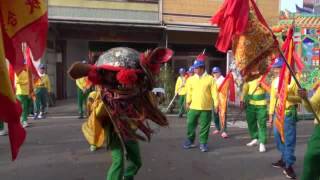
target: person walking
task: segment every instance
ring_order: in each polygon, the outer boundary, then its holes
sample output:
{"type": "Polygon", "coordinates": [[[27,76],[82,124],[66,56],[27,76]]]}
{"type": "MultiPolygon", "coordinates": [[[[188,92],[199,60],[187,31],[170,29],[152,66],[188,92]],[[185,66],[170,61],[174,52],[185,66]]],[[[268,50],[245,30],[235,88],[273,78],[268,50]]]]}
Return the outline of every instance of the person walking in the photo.
{"type": "Polygon", "coordinates": [[[51,86],[49,78],[47,74],[46,73],[46,65],[40,63],[39,68],[40,79],[36,80],[34,85],[35,91],[36,100],[35,101],[36,107],[34,119],[40,119],[44,118],[44,114],[47,103],[48,92],[51,92],[51,86]]]}
{"type": "MultiPolygon", "coordinates": [[[[274,168],[282,168],[285,176],[290,179],[296,179],[296,174],[293,168],[293,166],[296,160],[295,152],[296,144],[296,127],[298,119],[297,116],[297,105],[302,101],[298,95],[298,86],[292,78],[291,81],[287,88],[287,94],[285,112],[284,122],[283,126],[284,130],[283,129],[284,135],[284,143],[279,131],[274,122],[274,137],[276,145],[278,150],[281,154],[281,159],[271,164],[274,168]]],[[[281,69],[284,65],[284,60],[281,58],[277,58],[273,66],[272,66],[274,73],[277,77],[272,81],[271,88],[270,98],[269,115],[269,125],[273,124],[275,117],[275,110],[279,102],[278,100],[278,94],[279,74],[281,69]]]]}
{"type": "Polygon", "coordinates": [[[179,76],[176,81],[175,90],[175,95],[176,93],[179,97],[179,112],[178,116],[181,118],[185,112],[185,107],[186,89],[186,73],[184,68],[180,68],[179,71],[179,76]]]}
{"type": "MultiPolygon", "coordinates": [[[[225,118],[225,123],[221,123],[220,120],[222,120],[223,117],[226,117],[226,113],[224,114],[219,114],[223,112],[221,111],[219,111],[219,107],[220,109],[221,107],[220,101],[219,103],[218,110],[218,111],[216,114],[214,111],[213,115],[213,119],[216,129],[211,133],[215,135],[220,133],[221,131],[221,137],[224,138],[228,138],[227,129],[227,122],[225,118]],[[221,124],[223,124],[223,127],[221,127],[221,124]]],[[[225,79],[225,78],[221,73],[221,71],[219,67],[213,67],[212,70],[212,75],[217,85],[218,90],[219,88],[222,84],[225,79]]],[[[218,93],[218,97],[222,96],[222,94],[220,93],[218,93]]],[[[223,98],[219,98],[219,101],[221,100],[223,98]]]]}
{"type": "Polygon", "coordinates": [[[30,86],[31,84],[28,72],[26,68],[24,68],[21,72],[15,75],[15,79],[16,95],[22,107],[21,122],[22,126],[25,128],[29,126],[28,121],[29,110],[31,101],[32,101],[30,95],[31,95],[31,91],[33,91],[30,86]]]}
{"type": "MultiPolygon", "coordinates": [[[[248,126],[249,134],[251,138],[250,142],[245,145],[251,147],[259,144],[259,152],[266,152],[266,147],[265,145],[267,141],[267,104],[266,95],[267,91],[263,84],[260,81],[262,77],[260,76],[243,84],[242,93],[240,105],[243,110],[245,107],[246,114],[246,118],[248,126]]],[[[252,72],[252,76],[255,77],[255,72],[252,72]]]]}
{"type": "Polygon", "coordinates": [[[205,58],[204,54],[200,54],[197,58],[193,64],[195,75],[189,78],[187,93],[186,103],[189,110],[187,116],[187,138],[183,145],[183,149],[189,149],[195,147],[194,140],[195,142],[197,124],[201,125],[200,126],[199,138],[200,144],[200,149],[203,153],[209,151],[208,144],[207,145],[210,128],[211,119],[212,115],[211,111],[214,105],[215,112],[217,112],[218,104],[218,96],[217,87],[214,81],[212,76],[206,73],[205,68],[205,64],[204,62],[205,58]]]}

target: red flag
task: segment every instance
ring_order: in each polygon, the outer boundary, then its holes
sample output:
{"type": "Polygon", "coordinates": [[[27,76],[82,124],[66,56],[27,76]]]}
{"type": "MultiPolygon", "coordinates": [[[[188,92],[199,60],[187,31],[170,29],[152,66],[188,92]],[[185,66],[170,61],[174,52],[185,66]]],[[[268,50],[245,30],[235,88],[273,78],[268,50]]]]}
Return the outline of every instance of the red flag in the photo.
{"type": "Polygon", "coordinates": [[[246,28],[248,22],[249,14],[249,1],[247,0],[225,0],[223,5],[222,6],[218,11],[211,19],[211,24],[220,26],[220,30],[218,38],[216,43],[216,47],[219,51],[223,52],[227,52],[229,50],[232,40],[234,34],[240,34],[244,32],[246,28]]]}
{"type": "Polygon", "coordinates": [[[0,29],[0,88],[0,121],[8,123],[9,137],[11,148],[12,160],[15,160],[18,154],[20,146],[23,144],[26,135],[25,131],[22,127],[20,121],[20,116],[22,111],[20,106],[19,101],[16,100],[15,95],[13,91],[12,85],[10,81],[7,67],[5,59],[4,47],[3,46],[1,28],[0,29]]]}
{"type": "Polygon", "coordinates": [[[48,25],[47,10],[46,2],[42,0],[1,0],[0,3],[0,86],[1,84],[0,93],[0,120],[8,123],[10,145],[11,143],[12,160],[16,159],[20,147],[23,143],[26,135],[25,131],[22,127],[20,121],[21,109],[20,105],[16,99],[11,87],[7,68],[5,64],[5,58],[7,58],[17,73],[18,73],[24,68],[25,64],[23,60],[23,54],[21,50],[21,44],[25,41],[32,50],[35,59],[40,59],[44,52],[46,47],[46,42],[48,25]]]}
{"type": "Polygon", "coordinates": [[[15,73],[13,68],[11,64],[9,64],[9,79],[10,79],[13,90],[14,93],[15,91],[15,73]]]}
{"type": "Polygon", "coordinates": [[[228,98],[230,102],[235,102],[235,88],[234,84],[235,84],[233,76],[231,70],[227,75],[224,80],[221,84],[218,89],[219,94],[219,108],[218,106],[219,112],[219,117],[221,126],[224,127],[226,119],[225,116],[227,108],[227,104],[228,98]]]}
{"type": "Polygon", "coordinates": [[[25,52],[26,63],[27,65],[28,71],[30,71],[35,80],[40,79],[40,77],[36,67],[35,68],[35,64],[33,62],[33,58],[31,53],[31,49],[27,46],[25,52]]]}
{"type": "MultiPolygon", "coordinates": [[[[281,70],[279,80],[278,89],[279,99],[278,97],[278,102],[276,105],[276,116],[275,125],[281,137],[282,142],[286,141],[285,140],[284,133],[284,125],[285,113],[287,97],[288,85],[290,84],[291,76],[291,75],[287,66],[285,65],[284,65],[281,70]]],[[[286,54],[285,52],[287,61],[290,66],[293,64],[293,59],[294,45],[292,37],[288,36],[287,37],[287,38],[289,42],[289,47],[285,47],[285,49],[287,50],[286,54]]]]}
{"type": "Polygon", "coordinates": [[[294,51],[293,54],[294,61],[300,73],[301,72],[302,72],[305,66],[298,54],[294,51]]]}
{"type": "Polygon", "coordinates": [[[222,93],[229,97],[229,99],[231,102],[235,102],[235,84],[233,75],[231,71],[227,74],[227,75],[224,80],[218,88],[218,92],[221,93],[222,93]]]}
{"type": "Polygon", "coordinates": [[[277,42],[275,37],[257,7],[254,0],[226,0],[222,7],[212,18],[212,23],[216,24],[220,27],[220,31],[216,45],[217,49],[225,53],[230,47],[232,41],[232,51],[234,55],[236,64],[245,80],[250,77],[250,72],[258,72],[254,75],[263,75],[266,71],[266,69],[277,52],[277,42]]]}
{"type": "Polygon", "coordinates": [[[0,18],[3,36],[6,57],[10,62],[13,66],[16,72],[19,73],[23,69],[24,65],[23,59],[23,55],[21,51],[21,43],[26,42],[31,49],[35,60],[40,59],[45,51],[46,46],[48,25],[47,8],[46,2],[43,0],[0,0],[0,18]]]}

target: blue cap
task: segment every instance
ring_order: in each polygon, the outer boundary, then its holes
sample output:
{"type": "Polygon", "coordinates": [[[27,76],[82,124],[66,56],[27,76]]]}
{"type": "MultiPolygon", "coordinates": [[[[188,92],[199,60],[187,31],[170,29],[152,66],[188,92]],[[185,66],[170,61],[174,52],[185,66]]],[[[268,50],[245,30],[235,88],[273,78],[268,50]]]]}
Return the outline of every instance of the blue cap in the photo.
{"type": "Polygon", "coordinates": [[[179,71],[179,73],[185,73],[185,69],[184,68],[180,68],[179,71]]]}
{"type": "Polygon", "coordinates": [[[190,66],[188,70],[188,73],[193,73],[194,71],[194,67],[192,66],[190,66]]]}
{"type": "Polygon", "coordinates": [[[38,68],[39,66],[39,69],[45,69],[46,67],[46,65],[44,64],[39,64],[38,68]]]}
{"type": "Polygon", "coordinates": [[[219,67],[216,66],[212,68],[212,73],[221,73],[221,71],[219,67]]]}
{"type": "Polygon", "coordinates": [[[283,66],[284,62],[283,58],[281,57],[277,57],[275,60],[274,65],[273,63],[272,68],[281,68],[283,66]]]}
{"type": "Polygon", "coordinates": [[[193,66],[191,67],[195,68],[204,67],[205,65],[204,61],[201,61],[195,60],[193,66]]]}

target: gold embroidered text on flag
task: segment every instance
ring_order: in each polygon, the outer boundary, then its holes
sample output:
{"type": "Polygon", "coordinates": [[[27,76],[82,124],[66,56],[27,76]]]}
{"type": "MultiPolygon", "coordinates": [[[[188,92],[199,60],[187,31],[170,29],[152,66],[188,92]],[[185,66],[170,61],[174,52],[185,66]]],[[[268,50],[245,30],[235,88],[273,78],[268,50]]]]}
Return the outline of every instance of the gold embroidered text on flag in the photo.
{"type": "Polygon", "coordinates": [[[6,57],[10,62],[13,66],[16,72],[20,72],[24,68],[23,53],[21,50],[21,45],[24,41],[31,48],[34,59],[37,60],[42,57],[46,47],[48,25],[47,8],[46,1],[42,0],[0,0],[0,18],[3,36],[6,57]]]}

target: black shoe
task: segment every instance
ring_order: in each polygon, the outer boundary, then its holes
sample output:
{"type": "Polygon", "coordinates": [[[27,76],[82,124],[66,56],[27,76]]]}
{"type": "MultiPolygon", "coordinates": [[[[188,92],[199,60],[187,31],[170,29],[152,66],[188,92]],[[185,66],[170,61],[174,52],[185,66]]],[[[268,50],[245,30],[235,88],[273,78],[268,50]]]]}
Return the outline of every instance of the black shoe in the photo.
{"type": "Polygon", "coordinates": [[[285,164],[282,159],[274,163],[272,163],[272,166],[276,168],[283,168],[284,169],[285,168],[285,164]]]}
{"type": "Polygon", "coordinates": [[[181,118],[183,117],[183,114],[179,114],[178,117],[181,118]]]}
{"type": "Polygon", "coordinates": [[[283,172],[286,177],[286,178],[291,179],[296,179],[296,175],[294,169],[293,170],[292,166],[287,167],[289,168],[284,168],[283,172]]]}
{"type": "Polygon", "coordinates": [[[77,118],[79,119],[84,119],[84,115],[83,117],[82,115],[77,118]]]}

